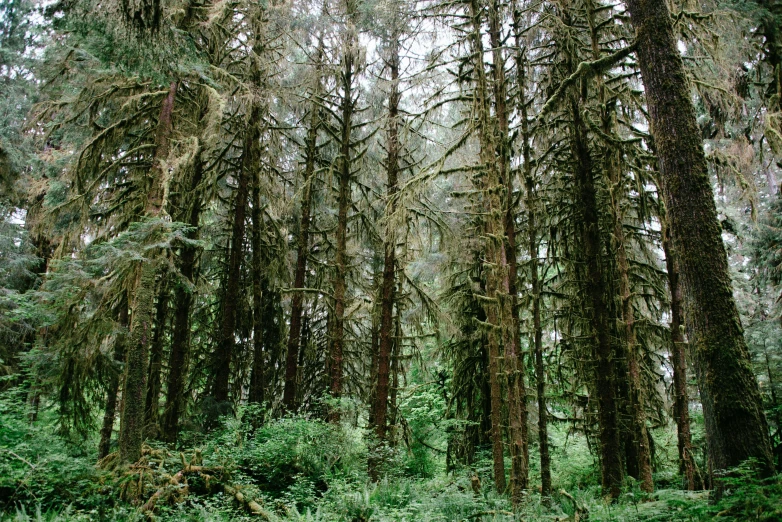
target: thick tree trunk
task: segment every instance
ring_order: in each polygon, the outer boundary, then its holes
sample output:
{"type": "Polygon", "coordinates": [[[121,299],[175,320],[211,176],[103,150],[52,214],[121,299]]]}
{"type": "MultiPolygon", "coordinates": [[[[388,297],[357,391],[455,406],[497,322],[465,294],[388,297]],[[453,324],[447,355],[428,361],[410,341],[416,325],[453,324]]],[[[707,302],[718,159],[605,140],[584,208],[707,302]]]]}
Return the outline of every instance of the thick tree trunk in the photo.
{"type": "MultiPolygon", "coordinates": [[[[143,263],[137,269],[137,274],[133,286],[132,315],[130,325],[123,390],[123,405],[119,441],[119,453],[122,462],[136,462],[140,457],[143,438],[144,413],[148,355],[152,339],[154,303],[157,270],[156,264],[151,260],[143,263]]],[[[162,211],[163,197],[163,161],[168,157],[170,136],[173,130],[173,113],[176,94],[178,86],[177,82],[171,82],[168,93],[162,104],[155,139],[155,151],[151,171],[151,186],[148,192],[145,214],[149,217],[158,217],[162,211]]]]}
{"type": "MultiPolygon", "coordinates": [[[[100,432],[100,440],[98,450],[98,459],[102,459],[109,454],[111,437],[115,421],[116,413],[117,399],[119,394],[120,376],[118,373],[112,373],[109,379],[103,420],[100,432]]],[[[113,357],[116,364],[120,364],[124,359],[126,336],[126,332],[121,332],[116,336],[113,357]]],[[[127,328],[129,319],[128,306],[126,299],[125,298],[120,306],[118,321],[121,328],[127,328]]]]}
{"type": "Polygon", "coordinates": [[[772,473],[772,457],[767,425],[756,380],[753,374],[740,320],[733,296],[726,254],[722,240],[700,135],[685,70],[677,48],[667,4],[662,0],[626,0],[636,30],[639,63],[646,92],[651,131],[659,163],[661,192],[665,203],[674,252],[681,279],[688,336],[692,346],[703,406],[710,457],[716,471],[734,466],[749,458],[756,458],[766,473],[772,473]]]}
{"type": "Polygon", "coordinates": [[[686,481],[686,486],[689,491],[697,489],[695,466],[692,453],[687,380],[686,346],[682,329],[681,294],[678,278],[678,274],[674,260],[668,227],[664,229],[663,244],[670,295],[671,319],[670,325],[671,345],[671,359],[673,371],[674,416],[677,427],[679,470],[686,481]]]}
{"type": "Polygon", "coordinates": [[[144,413],[148,355],[153,335],[155,286],[156,282],[156,269],[153,263],[145,262],[139,269],[133,285],[135,289],[132,310],[132,318],[126,360],[125,380],[123,387],[123,407],[119,440],[120,459],[124,462],[135,462],[140,458],[143,439],[144,413]]]}

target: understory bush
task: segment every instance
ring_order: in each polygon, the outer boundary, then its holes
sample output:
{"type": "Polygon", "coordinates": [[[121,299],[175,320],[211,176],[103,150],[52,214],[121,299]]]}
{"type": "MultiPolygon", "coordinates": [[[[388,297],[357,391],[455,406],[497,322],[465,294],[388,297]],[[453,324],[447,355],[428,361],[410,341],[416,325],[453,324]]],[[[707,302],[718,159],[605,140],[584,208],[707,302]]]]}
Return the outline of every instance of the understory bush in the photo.
{"type": "MultiPolygon", "coordinates": [[[[557,454],[554,467],[555,490],[550,498],[542,500],[537,489],[536,447],[531,447],[531,485],[528,496],[514,512],[508,498],[492,490],[490,453],[480,450],[473,463],[446,474],[442,454],[416,444],[382,448],[382,472],[376,483],[366,474],[370,452],[364,430],[347,425],[333,425],[319,419],[291,416],[255,426],[250,422],[231,419],[205,436],[190,432],[184,439],[195,446],[176,449],[159,443],[146,445],[142,459],[133,470],[112,465],[111,456],[98,467],[93,440],[74,441],[57,433],[53,412],[42,411],[38,420],[32,424],[12,395],[0,395],[0,520],[20,522],[89,520],[130,521],[154,519],[162,521],[226,521],[257,520],[259,514],[248,508],[250,501],[262,509],[261,519],[281,521],[469,521],[552,520],[631,521],[782,520],[782,483],[779,478],[756,479],[749,464],[732,470],[721,479],[720,499],[707,492],[687,492],[671,488],[644,495],[630,479],[621,498],[612,504],[600,497],[597,463],[591,457],[584,437],[555,426],[552,430],[552,451],[557,454]],[[170,477],[188,469],[186,488],[171,485],[170,477]]],[[[674,472],[668,483],[678,483],[674,472]]],[[[672,473],[666,467],[657,473],[672,473]]]]}

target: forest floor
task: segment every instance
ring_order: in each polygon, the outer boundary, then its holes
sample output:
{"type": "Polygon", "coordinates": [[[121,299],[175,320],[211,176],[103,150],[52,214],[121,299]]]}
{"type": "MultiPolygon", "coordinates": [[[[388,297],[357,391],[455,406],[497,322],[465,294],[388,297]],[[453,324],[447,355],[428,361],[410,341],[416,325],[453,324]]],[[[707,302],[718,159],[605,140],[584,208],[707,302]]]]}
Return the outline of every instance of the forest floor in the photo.
{"type": "Polygon", "coordinates": [[[678,490],[679,478],[673,470],[667,432],[658,433],[656,485],[660,488],[652,494],[642,493],[630,479],[619,501],[611,504],[600,497],[597,465],[590,456],[585,439],[558,426],[552,432],[554,494],[545,503],[537,492],[536,446],[530,447],[532,491],[515,513],[507,497],[493,492],[489,454],[479,453],[474,465],[445,472],[445,455],[418,444],[386,451],[381,481],[373,482],[367,476],[368,451],[364,431],[347,425],[335,426],[316,420],[295,417],[271,421],[258,429],[234,419],[207,436],[185,431],[178,449],[158,443],[146,445],[142,460],[130,467],[118,466],[115,453],[98,462],[95,452],[97,440],[74,437],[71,443],[59,433],[52,412],[44,412],[34,425],[7,402],[0,399],[0,521],[128,520],[195,521],[260,520],[291,521],[511,521],[618,521],[782,520],[782,476],[761,482],[740,468],[727,483],[721,501],[713,502],[708,491],[689,492],[678,490]]]}

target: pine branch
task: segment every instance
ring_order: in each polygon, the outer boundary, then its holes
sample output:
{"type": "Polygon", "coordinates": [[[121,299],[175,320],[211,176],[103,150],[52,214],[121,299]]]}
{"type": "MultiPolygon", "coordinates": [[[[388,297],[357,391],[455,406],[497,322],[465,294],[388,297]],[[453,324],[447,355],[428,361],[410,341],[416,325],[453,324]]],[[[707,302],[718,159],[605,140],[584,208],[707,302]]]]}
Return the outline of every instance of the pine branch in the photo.
{"type": "Polygon", "coordinates": [[[587,78],[607,70],[618,62],[631,54],[636,50],[637,44],[633,43],[631,45],[604,57],[588,62],[581,62],[574,73],[572,74],[562,82],[554,93],[546,102],[539,112],[538,119],[541,120],[548,113],[571,86],[578,80],[582,78],[587,78]]]}

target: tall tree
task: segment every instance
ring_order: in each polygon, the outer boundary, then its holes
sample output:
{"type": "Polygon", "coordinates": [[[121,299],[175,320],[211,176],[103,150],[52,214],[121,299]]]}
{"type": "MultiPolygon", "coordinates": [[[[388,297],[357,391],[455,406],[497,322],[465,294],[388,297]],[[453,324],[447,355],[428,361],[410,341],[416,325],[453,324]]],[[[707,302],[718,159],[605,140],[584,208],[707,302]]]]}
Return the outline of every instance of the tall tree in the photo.
{"type": "Polygon", "coordinates": [[[697,481],[692,451],[689,410],[689,400],[687,376],[686,346],[682,330],[683,324],[681,305],[681,291],[679,283],[679,277],[676,267],[672,250],[669,231],[667,226],[664,231],[663,244],[669,286],[671,315],[670,327],[671,347],[670,352],[673,374],[673,390],[674,400],[673,409],[674,417],[677,427],[677,443],[680,472],[686,480],[686,486],[688,490],[696,490],[697,481]]]}
{"type": "MultiPolygon", "coordinates": [[[[98,448],[98,458],[101,459],[105,457],[109,454],[112,435],[116,418],[117,401],[120,389],[120,374],[118,370],[110,373],[109,379],[107,385],[107,390],[103,421],[100,433],[100,440],[98,448]]],[[[127,332],[120,330],[117,334],[115,340],[113,357],[115,362],[119,364],[124,361],[124,356],[126,337],[127,332]]],[[[121,329],[127,328],[129,318],[127,300],[123,299],[120,304],[119,317],[119,325],[121,329]]]]}
{"type": "Polygon", "coordinates": [[[390,87],[388,98],[386,157],[385,161],[386,177],[386,217],[389,221],[386,226],[383,248],[384,252],[382,278],[380,286],[380,319],[377,354],[377,383],[374,396],[373,413],[373,420],[377,437],[381,441],[386,439],[390,367],[390,359],[393,343],[393,314],[395,302],[396,278],[396,235],[394,229],[394,223],[391,219],[396,209],[396,195],[398,187],[400,153],[399,120],[400,89],[399,85],[400,59],[400,40],[403,21],[399,2],[393,2],[394,14],[392,18],[385,59],[390,87]]]}
{"type": "MultiPolygon", "coordinates": [[[[125,462],[135,462],[140,458],[143,438],[144,412],[148,356],[153,333],[155,288],[158,268],[154,260],[142,263],[138,268],[132,291],[133,296],[129,338],[126,353],[126,363],[123,390],[123,406],[119,442],[119,457],[125,462]]],[[[150,171],[151,185],[147,193],[145,216],[149,218],[158,218],[162,212],[164,191],[163,182],[164,170],[163,163],[168,156],[173,125],[174,105],[179,82],[172,81],[162,103],[157,125],[153,163],[150,171]]]]}
{"type": "Polygon", "coordinates": [[[650,125],[659,166],[661,190],[665,202],[673,247],[681,277],[685,317],[703,404],[710,459],[717,470],[734,466],[749,458],[756,458],[765,472],[771,472],[772,456],[766,421],[757,384],[749,363],[749,356],[733,294],[725,249],[722,240],[701,139],[690,95],[689,84],[675,40],[667,4],[661,0],[628,0],[627,4],[636,33],[639,64],[647,97],[650,125]]]}
{"type": "Polygon", "coordinates": [[[504,360],[506,366],[511,464],[511,495],[514,505],[518,505],[528,484],[527,402],[523,360],[521,360],[520,321],[518,306],[518,252],[516,240],[516,221],[517,209],[514,182],[515,176],[511,167],[510,118],[508,103],[508,83],[506,79],[506,60],[503,43],[506,36],[501,31],[501,23],[508,6],[497,0],[491,0],[487,6],[489,39],[492,55],[492,91],[496,121],[496,145],[498,182],[503,186],[502,208],[504,212],[503,221],[503,252],[502,295],[498,296],[503,330],[504,360]]]}
{"type": "Polygon", "coordinates": [[[323,93],[322,81],[324,52],[322,37],[319,36],[313,69],[312,89],[310,93],[309,118],[304,147],[304,172],[294,278],[294,291],[291,301],[291,310],[289,334],[287,344],[283,398],[283,405],[290,412],[295,412],[299,349],[301,342],[301,334],[304,303],[304,291],[307,269],[307,261],[310,251],[310,234],[315,178],[319,155],[318,137],[321,126],[321,108],[323,93]]]}
{"type": "MultiPolygon", "coordinates": [[[[345,315],[347,296],[348,252],[348,229],[349,211],[352,204],[352,189],[355,164],[353,159],[355,144],[354,130],[357,100],[359,96],[358,81],[360,66],[358,27],[358,0],[344,0],[344,24],[341,29],[339,54],[340,58],[338,81],[339,89],[337,143],[339,149],[337,164],[337,219],[335,235],[333,279],[333,311],[330,317],[331,323],[328,366],[329,370],[329,391],[333,399],[341,399],[344,381],[345,315]]],[[[332,421],[340,421],[339,409],[334,406],[328,415],[332,421]]]]}
{"type": "Polygon", "coordinates": [[[586,295],[584,305],[589,316],[593,346],[594,365],[599,417],[599,431],[602,485],[604,493],[616,498],[620,495],[623,476],[620,455],[619,424],[616,394],[616,382],[610,324],[605,261],[601,252],[602,247],[595,180],[594,163],[589,149],[586,125],[583,120],[581,105],[586,99],[586,91],[579,94],[573,93],[569,96],[570,114],[573,121],[569,136],[574,172],[576,208],[580,209],[579,231],[583,258],[586,295]]]}
{"type": "Polygon", "coordinates": [[[532,147],[532,131],[530,127],[529,108],[533,100],[527,93],[528,60],[526,43],[523,38],[523,29],[519,5],[513,5],[513,28],[516,47],[515,63],[517,82],[517,102],[520,119],[520,131],[522,171],[527,222],[527,232],[526,243],[528,259],[528,276],[531,289],[532,323],[532,345],[534,362],[538,412],[538,436],[541,476],[541,496],[548,497],[551,492],[551,463],[548,436],[548,417],[545,380],[545,369],[543,357],[543,330],[541,310],[542,300],[538,222],[540,205],[536,197],[536,181],[533,168],[532,147]]]}

